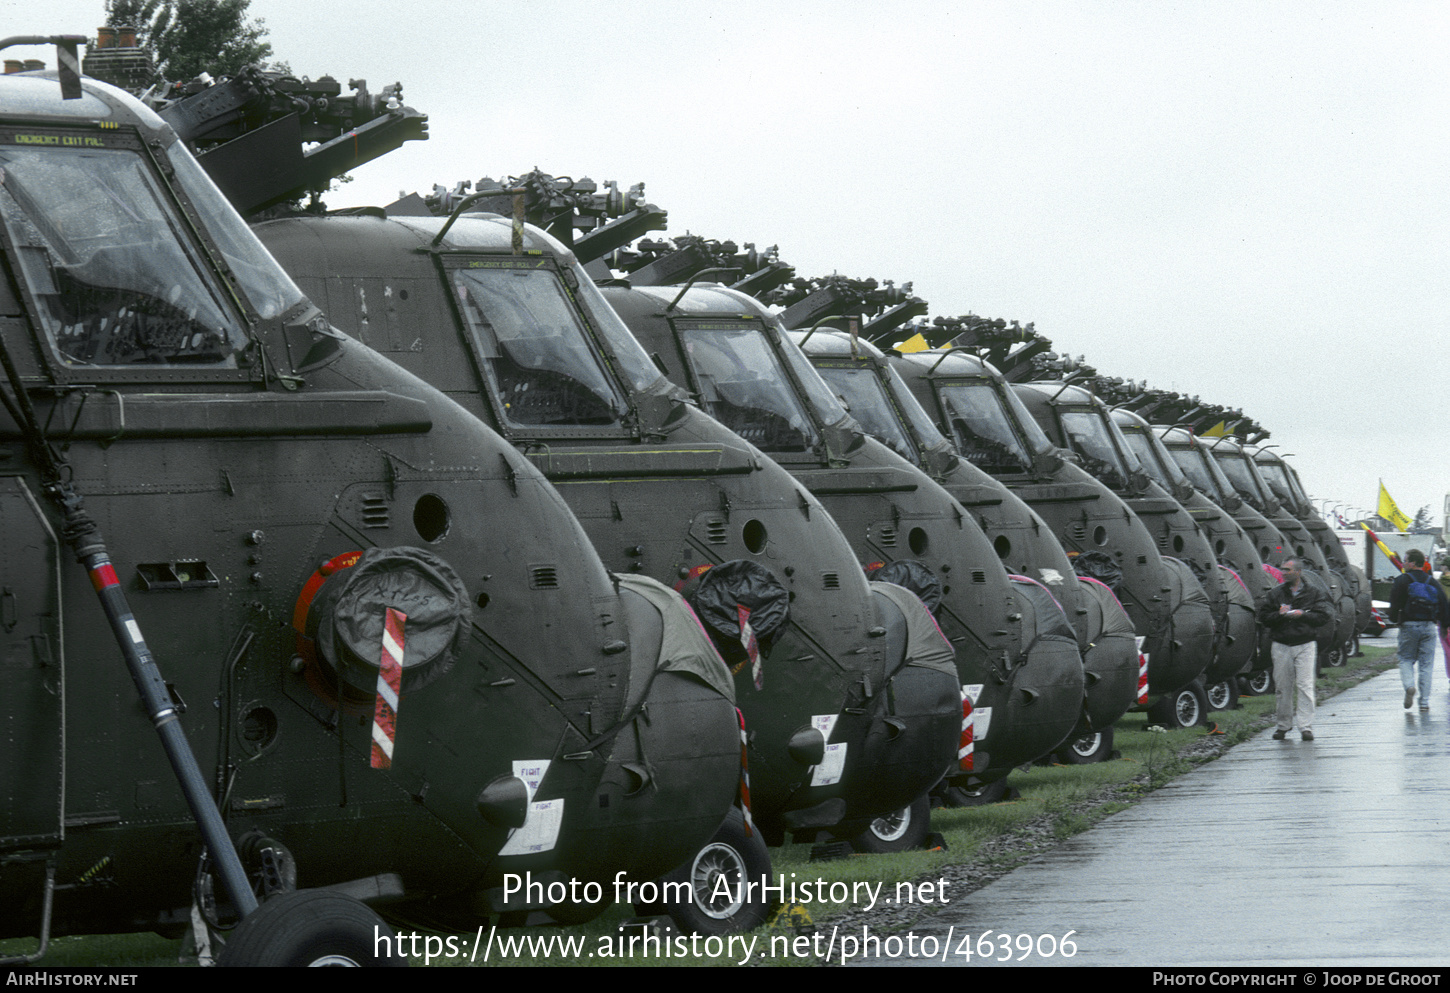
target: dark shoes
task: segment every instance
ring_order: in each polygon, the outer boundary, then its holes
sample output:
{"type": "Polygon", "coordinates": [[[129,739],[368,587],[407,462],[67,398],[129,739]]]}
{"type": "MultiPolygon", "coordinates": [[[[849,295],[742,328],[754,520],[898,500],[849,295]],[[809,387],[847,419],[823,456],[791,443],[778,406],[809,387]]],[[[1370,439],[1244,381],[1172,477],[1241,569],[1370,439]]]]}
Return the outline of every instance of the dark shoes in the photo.
{"type": "Polygon", "coordinates": [[[1413,704],[1415,695],[1415,691],[1413,688],[1405,689],[1404,704],[1403,702],[1404,709],[1409,709],[1413,704]]]}
{"type": "Polygon", "coordinates": [[[1281,741],[1284,740],[1287,734],[1287,730],[1283,729],[1276,729],[1272,736],[1273,740],[1277,740],[1281,741]]]}
{"type": "Polygon", "coordinates": [[[1305,742],[1309,742],[1314,740],[1314,735],[1312,731],[1304,730],[1301,734],[1301,740],[1305,742]]]}

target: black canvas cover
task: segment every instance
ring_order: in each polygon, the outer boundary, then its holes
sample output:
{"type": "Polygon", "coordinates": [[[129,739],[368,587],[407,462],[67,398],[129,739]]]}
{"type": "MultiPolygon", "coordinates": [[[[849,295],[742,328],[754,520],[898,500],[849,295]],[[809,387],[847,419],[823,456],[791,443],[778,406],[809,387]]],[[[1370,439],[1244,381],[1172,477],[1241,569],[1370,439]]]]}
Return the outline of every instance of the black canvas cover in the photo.
{"type": "Polygon", "coordinates": [[[942,584],[930,568],[915,560],[896,560],[876,569],[869,577],[871,581],[890,583],[907,589],[914,593],[931,612],[935,613],[942,600],[942,584]]]}
{"type": "Polygon", "coordinates": [[[402,666],[404,692],[416,690],[449,669],[471,620],[471,606],[465,586],[450,566],[439,557],[421,548],[403,547],[367,549],[353,567],[337,573],[314,603],[314,613],[321,607],[328,608],[318,621],[317,642],[322,656],[343,672],[349,682],[368,690],[375,688],[387,607],[405,614],[402,666]]]}
{"type": "Polygon", "coordinates": [[[1103,583],[1116,594],[1120,589],[1122,581],[1122,572],[1120,567],[1112,557],[1103,552],[1088,552],[1078,555],[1073,562],[1074,568],[1078,575],[1095,579],[1103,583]]]}
{"type": "Polygon", "coordinates": [[[789,592],[769,570],[753,561],[741,559],[722,563],[705,572],[689,599],[701,619],[709,629],[728,639],[738,639],[740,632],[738,605],[750,611],[749,622],[757,637],[762,640],[770,638],[787,622],[789,614],[789,592]]]}

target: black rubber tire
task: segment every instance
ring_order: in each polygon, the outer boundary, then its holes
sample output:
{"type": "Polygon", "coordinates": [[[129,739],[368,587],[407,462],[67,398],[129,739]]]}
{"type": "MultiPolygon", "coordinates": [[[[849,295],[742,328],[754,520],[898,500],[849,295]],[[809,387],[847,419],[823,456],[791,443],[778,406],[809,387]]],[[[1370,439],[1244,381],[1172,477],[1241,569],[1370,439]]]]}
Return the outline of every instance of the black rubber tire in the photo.
{"type": "Polygon", "coordinates": [[[220,966],[277,967],[320,966],[407,967],[407,957],[388,953],[397,951],[396,942],[388,941],[385,954],[378,954],[376,937],[394,937],[394,931],[368,907],[356,899],[324,890],[297,890],[273,897],[240,922],[229,936],[217,960],[220,966]]]}
{"type": "Polygon", "coordinates": [[[1245,696],[1258,696],[1267,695],[1274,692],[1274,687],[1271,669],[1261,669],[1241,678],[1241,687],[1245,696]]]}
{"type": "Polygon", "coordinates": [[[974,787],[946,786],[940,792],[944,805],[950,807],[970,807],[987,805],[1009,799],[1011,791],[1006,777],[974,787]]]}
{"type": "Polygon", "coordinates": [[[859,853],[876,854],[889,854],[921,848],[930,830],[930,796],[924,793],[910,804],[899,811],[875,819],[862,831],[849,839],[853,849],[859,853]]]}
{"type": "Polygon", "coordinates": [[[1345,666],[1353,651],[1353,643],[1352,640],[1330,649],[1326,660],[1328,665],[1336,668],[1345,666]]]}
{"type": "Polygon", "coordinates": [[[1057,751],[1056,756],[1060,763],[1066,765],[1085,765],[1109,760],[1112,756],[1114,743],[1114,728],[1110,726],[1104,730],[1074,739],[1066,743],[1057,751]]]}
{"type": "Polygon", "coordinates": [[[758,828],[747,835],[743,815],[738,808],[732,808],[726,819],[709,842],[683,864],[661,878],[660,883],[690,882],[695,899],[635,905],[636,913],[648,916],[665,912],[683,933],[721,935],[752,930],[764,922],[777,905],[774,894],[762,895],[762,882],[776,883],[771,877],[771,861],[765,842],[758,828]],[[712,899],[712,891],[722,875],[730,888],[738,892],[740,882],[749,881],[745,901],[712,899]]]}
{"type": "Polygon", "coordinates": [[[1160,724],[1172,730],[1204,725],[1208,711],[1208,703],[1201,683],[1196,680],[1171,694],[1166,694],[1148,709],[1148,718],[1150,723],[1160,724]]]}
{"type": "Polygon", "coordinates": [[[1225,711],[1234,709],[1237,704],[1239,693],[1238,681],[1234,676],[1230,678],[1207,688],[1205,692],[1209,711],[1225,711]]]}

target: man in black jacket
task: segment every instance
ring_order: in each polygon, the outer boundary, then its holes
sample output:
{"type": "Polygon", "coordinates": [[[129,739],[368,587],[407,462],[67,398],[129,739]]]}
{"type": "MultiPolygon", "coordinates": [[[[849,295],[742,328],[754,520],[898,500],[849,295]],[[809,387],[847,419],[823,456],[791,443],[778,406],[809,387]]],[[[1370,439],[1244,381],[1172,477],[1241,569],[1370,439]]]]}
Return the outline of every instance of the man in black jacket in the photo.
{"type": "Polygon", "coordinates": [[[1301,560],[1288,557],[1281,566],[1284,582],[1264,595],[1257,608],[1258,621],[1270,630],[1277,709],[1277,728],[1273,735],[1274,740],[1284,740],[1288,731],[1297,724],[1303,741],[1314,741],[1312,726],[1315,708],[1316,642],[1317,629],[1331,622],[1333,615],[1327,592],[1316,582],[1303,576],[1301,560]]]}
{"type": "Polygon", "coordinates": [[[1430,575],[1423,553],[1417,549],[1410,549],[1406,554],[1406,570],[1395,580],[1390,593],[1389,619],[1399,625],[1398,646],[1399,665],[1405,692],[1404,707],[1408,710],[1413,704],[1416,693],[1416,670],[1418,666],[1418,687],[1421,712],[1428,712],[1438,624],[1450,620],[1445,593],[1430,575]]]}

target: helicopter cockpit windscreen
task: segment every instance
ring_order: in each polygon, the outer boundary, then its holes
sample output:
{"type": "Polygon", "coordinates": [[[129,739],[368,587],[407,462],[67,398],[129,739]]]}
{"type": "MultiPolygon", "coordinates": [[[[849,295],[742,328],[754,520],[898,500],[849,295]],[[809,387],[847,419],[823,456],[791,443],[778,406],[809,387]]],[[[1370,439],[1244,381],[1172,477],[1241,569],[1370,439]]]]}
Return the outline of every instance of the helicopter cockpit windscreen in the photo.
{"type": "Polygon", "coordinates": [[[1128,470],[1118,450],[1115,446],[1106,420],[1098,410],[1066,409],[1059,412],[1063,429],[1072,450],[1082,458],[1086,469],[1112,489],[1124,489],[1128,481],[1128,470]]]}
{"type": "Polygon", "coordinates": [[[1267,482],[1277,498],[1283,503],[1298,506],[1309,504],[1307,497],[1299,487],[1297,481],[1282,462],[1274,461],[1256,461],[1261,477],[1267,482]]]}
{"type": "Polygon", "coordinates": [[[1221,502],[1235,495],[1234,488],[1221,471],[1214,460],[1198,447],[1189,447],[1175,444],[1167,447],[1169,454],[1193,485],[1216,502],[1221,502]]]}
{"type": "Polygon", "coordinates": [[[179,185],[202,218],[207,230],[215,241],[232,275],[262,319],[278,317],[304,300],[303,294],[261,244],[257,237],[226,200],[206,173],[178,140],[167,151],[179,185]]]}
{"type": "Polygon", "coordinates": [[[137,148],[27,147],[7,144],[0,151],[0,213],[20,272],[38,308],[40,323],[65,364],[72,366],[120,366],[160,364],[224,368],[235,367],[235,353],[247,343],[244,330],[191,236],[180,213],[137,148]]]}
{"type": "Polygon", "coordinates": [[[831,389],[846,401],[849,411],[868,433],[914,464],[920,465],[919,454],[898,418],[875,370],[867,367],[835,365],[828,363],[816,366],[817,371],[831,389]]]}
{"type": "Polygon", "coordinates": [[[591,347],[587,330],[570,304],[557,273],[532,259],[492,259],[471,261],[451,274],[462,314],[506,423],[513,427],[619,427],[627,403],[591,347]]]}
{"type": "Polygon", "coordinates": [[[1264,509],[1269,502],[1259,484],[1259,479],[1247,457],[1237,452],[1219,452],[1215,454],[1216,461],[1238,493],[1249,501],[1258,509],[1264,509]]]}
{"type": "MultiPolygon", "coordinates": [[[[1013,427],[1012,421],[994,385],[988,380],[939,382],[937,390],[947,422],[962,457],[988,473],[1017,473],[1029,471],[1032,465],[1032,455],[1013,427]]],[[[1020,411],[1019,424],[1025,425],[1030,433],[1035,430],[1043,449],[1050,447],[1050,443],[1024,409],[1020,411]]]]}
{"type": "Polygon", "coordinates": [[[766,453],[795,453],[811,451],[821,438],[792,386],[780,361],[760,326],[703,321],[677,320],[675,326],[699,389],[701,402],[708,413],[766,453]]]}
{"type": "Polygon", "coordinates": [[[1160,442],[1144,428],[1133,426],[1119,428],[1131,452],[1136,455],[1144,470],[1159,484],[1171,492],[1175,486],[1190,484],[1184,472],[1162,446],[1160,442]]]}
{"type": "Polygon", "coordinates": [[[923,450],[930,451],[949,443],[935,424],[895,368],[887,365],[886,371],[889,378],[889,392],[893,394],[898,408],[906,418],[923,450]]]}

